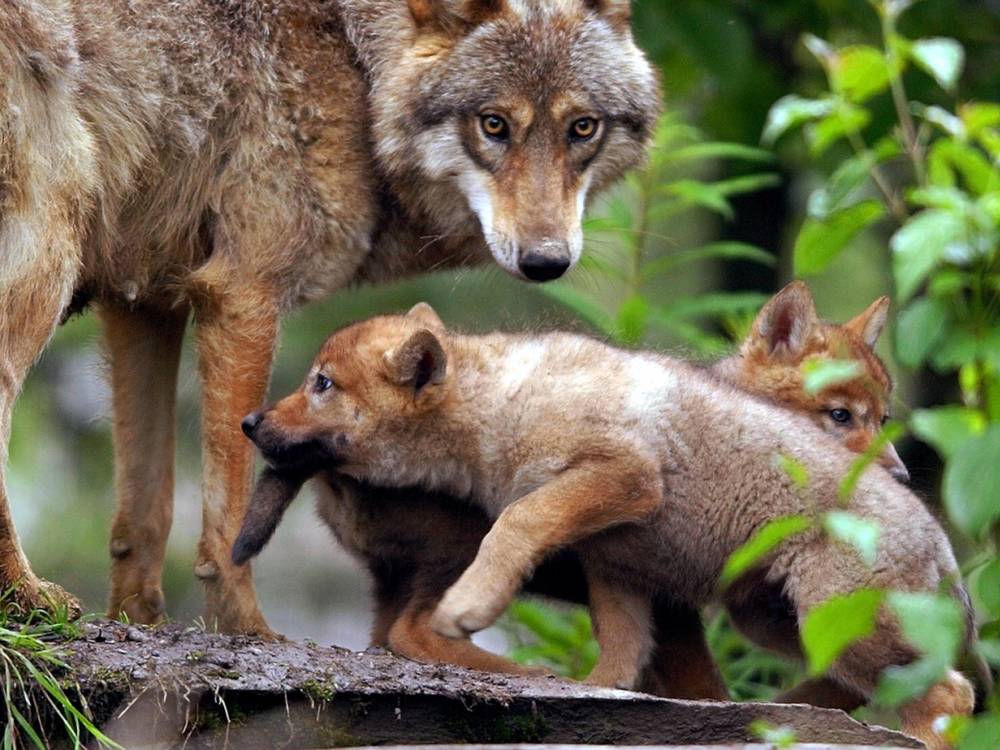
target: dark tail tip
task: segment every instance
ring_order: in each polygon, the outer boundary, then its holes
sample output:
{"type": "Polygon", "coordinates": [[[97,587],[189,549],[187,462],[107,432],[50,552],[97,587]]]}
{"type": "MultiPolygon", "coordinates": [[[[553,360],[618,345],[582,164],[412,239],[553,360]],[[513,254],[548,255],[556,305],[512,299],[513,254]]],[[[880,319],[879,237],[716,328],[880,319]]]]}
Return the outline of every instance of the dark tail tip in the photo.
{"type": "Polygon", "coordinates": [[[278,470],[268,467],[261,473],[253,492],[239,533],[231,551],[231,558],[234,564],[243,565],[261,551],[271,538],[288,506],[296,496],[308,476],[283,474],[278,470]]]}

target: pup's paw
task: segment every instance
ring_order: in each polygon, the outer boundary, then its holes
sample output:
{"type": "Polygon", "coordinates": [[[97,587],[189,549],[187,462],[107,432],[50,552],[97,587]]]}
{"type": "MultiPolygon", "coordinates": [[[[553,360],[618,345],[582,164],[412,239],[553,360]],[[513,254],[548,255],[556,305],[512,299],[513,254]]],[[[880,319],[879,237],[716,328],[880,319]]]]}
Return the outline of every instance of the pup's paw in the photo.
{"type": "Polygon", "coordinates": [[[430,627],[440,635],[450,638],[464,638],[491,625],[498,616],[484,599],[483,595],[471,596],[458,587],[453,587],[444,596],[430,619],[430,627]]]}

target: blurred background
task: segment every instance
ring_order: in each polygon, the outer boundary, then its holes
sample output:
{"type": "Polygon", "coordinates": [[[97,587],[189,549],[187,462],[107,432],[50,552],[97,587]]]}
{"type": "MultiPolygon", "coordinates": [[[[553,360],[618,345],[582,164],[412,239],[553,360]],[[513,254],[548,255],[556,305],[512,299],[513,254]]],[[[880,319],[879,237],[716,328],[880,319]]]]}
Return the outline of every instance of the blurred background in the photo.
{"type": "MultiPolygon", "coordinates": [[[[742,333],[765,297],[794,277],[793,252],[813,194],[853,151],[846,139],[834,139],[822,148],[794,133],[762,147],[761,139],[771,106],[784,95],[820,96],[829,86],[825,69],[802,41],[809,33],[837,48],[882,44],[880,21],[868,0],[637,0],[633,25],[640,45],[661,70],[667,112],[650,168],[595,203],[590,214],[585,262],[564,280],[540,289],[516,282],[495,268],[437,274],[387,286],[352,289],[299,311],[286,321],[270,394],[279,397],[297,386],[318,346],[334,328],[356,319],[429,300],[448,324],[468,330],[570,327],[699,359],[718,355],[742,333]]],[[[81,596],[89,610],[103,612],[108,586],[108,534],[114,506],[109,396],[103,371],[101,333],[93,314],[64,324],[33,372],[15,409],[9,478],[17,528],[36,571],[81,596]]],[[[271,544],[254,565],[263,611],[275,629],[293,637],[363,649],[369,624],[368,581],[316,519],[308,496],[295,503],[271,544]]],[[[995,98],[1000,88],[1000,3],[995,0],[922,0],[900,17],[899,32],[911,38],[953,38],[965,49],[960,80],[947,91],[934,76],[911,65],[903,77],[909,98],[953,110],[956,103],[995,98]]],[[[200,595],[192,570],[200,517],[199,387],[189,340],[180,377],[175,520],[168,551],[165,587],[170,618],[188,620],[200,614],[200,595]]],[[[823,318],[840,321],[855,315],[879,295],[895,293],[888,240],[896,227],[885,216],[852,235],[841,253],[807,277],[823,318]]],[[[892,326],[879,349],[899,382],[894,413],[905,419],[914,408],[958,401],[960,384],[947,367],[902,367],[895,357],[892,326]]],[[[898,446],[919,493],[938,508],[941,463],[933,449],[908,437],[898,446]]],[[[899,126],[890,96],[880,95],[865,103],[864,137],[872,144],[899,126]]],[[[510,633],[492,633],[485,641],[502,650],[510,633]]],[[[908,167],[892,161],[882,167],[891,180],[908,167]]],[[[876,190],[869,184],[856,186],[862,197],[876,190]]]]}

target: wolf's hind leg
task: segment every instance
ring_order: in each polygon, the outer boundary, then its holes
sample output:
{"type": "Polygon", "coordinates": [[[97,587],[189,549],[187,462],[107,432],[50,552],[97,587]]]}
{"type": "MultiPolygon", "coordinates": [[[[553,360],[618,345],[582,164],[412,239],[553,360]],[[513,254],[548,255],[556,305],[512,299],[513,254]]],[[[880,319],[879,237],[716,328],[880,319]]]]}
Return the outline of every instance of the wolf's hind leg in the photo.
{"type": "Polygon", "coordinates": [[[589,605],[596,639],[600,647],[600,656],[593,670],[586,680],[588,684],[631,690],[635,688],[640,673],[647,665],[653,647],[652,628],[652,610],[650,598],[609,584],[591,573],[590,567],[586,564],[589,605]]]}
{"type": "Polygon", "coordinates": [[[442,662],[477,670],[523,675],[545,675],[549,673],[544,669],[522,665],[478,647],[467,638],[455,639],[444,637],[432,630],[428,623],[434,608],[411,603],[405,608],[400,616],[389,630],[388,646],[394,653],[420,662],[442,662]]]}
{"type": "Polygon", "coordinates": [[[722,675],[710,651],[706,640],[704,623],[698,610],[658,598],[654,603],[653,615],[655,644],[649,663],[642,675],[638,686],[639,690],[667,698],[729,700],[730,695],[722,675]]]}
{"type": "Polygon", "coordinates": [[[149,624],[158,622],[164,615],[164,603],[161,581],[166,544],[172,520],[176,384],[186,313],[161,313],[108,307],[101,310],[110,360],[113,396],[115,465],[117,508],[111,533],[110,550],[112,561],[111,589],[108,606],[108,617],[116,618],[124,614],[133,622],[149,624]]]}
{"type": "Polygon", "coordinates": [[[250,565],[235,566],[231,558],[231,550],[244,518],[249,497],[253,465],[253,448],[240,429],[243,416],[260,407],[265,395],[278,333],[278,306],[271,292],[254,286],[243,288],[224,287],[208,283],[206,293],[196,306],[199,365],[202,383],[203,499],[203,525],[195,571],[204,584],[207,626],[226,632],[274,636],[260,612],[252,580],[250,565]]]}

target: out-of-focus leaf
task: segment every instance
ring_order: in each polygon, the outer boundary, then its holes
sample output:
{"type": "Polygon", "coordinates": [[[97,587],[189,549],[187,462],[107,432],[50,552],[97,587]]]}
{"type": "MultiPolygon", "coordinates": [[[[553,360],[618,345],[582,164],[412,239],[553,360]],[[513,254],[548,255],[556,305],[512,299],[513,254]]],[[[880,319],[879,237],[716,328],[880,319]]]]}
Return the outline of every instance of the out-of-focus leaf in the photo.
{"type": "Polygon", "coordinates": [[[834,89],[856,103],[860,103],[888,88],[890,80],[889,69],[883,52],[867,45],[855,45],[839,49],[834,56],[830,68],[831,83],[834,89]]]}
{"type": "Polygon", "coordinates": [[[956,39],[941,37],[916,40],[910,45],[909,52],[911,58],[915,64],[933,77],[943,89],[949,92],[953,91],[963,68],[964,60],[964,49],[956,39]]]}
{"type": "Polygon", "coordinates": [[[807,218],[795,242],[794,253],[795,276],[800,277],[819,273],[827,267],[863,229],[882,217],[884,209],[878,201],[870,200],[836,211],[822,220],[807,218]]]}
{"type": "Polygon", "coordinates": [[[890,241],[893,257],[893,266],[899,301],[907,301],[932,270],[943,261],[950,245],[966,242],[966,228],[960,217],[951,212],[939,209],[928,209],[918,214],[894,234],[890,241]]]}
{"type": "Polygon", "coordinates": [[[536,287],[540,292],[556,300],[579,316],[585,321],[606,335],[614,336],[617,331],[617,326],[614,318],[610,315],[596,302],[576,289],[563,283],[549,284],[536,287]]]}
{"type": "Polygon", "coordinates": [[[911,368],[920,366],[945,332],[949,316],[948,305],[945,300],[932,297],[921,297],[905,308],[899,315],[896,328],[896,350],[901,363],[911,368]]]}
{"type": "Polygon", "coordinates": [[[860,363],[854,360],[848,360],[809,358],[802,363],[801,367],[804,377],[804,387],[807,394],[814,395],[833,385],[852,380],[862,373],[863,369],[860,363]]]}
{"type": "Polygon", "coordinates": [[[793,728],[784,725],[778,726],[774,726],[762,720],[756,720],[750,724],[750,730],[752,734],[763,742],[772,745],[783,750],[787,748],[793,748],[797,742],[797,737],[793,728]]]}
{"type": "Polygon", "coordinates": [[[944,109],[936,105],[926,106],[916,103],[911,106],[915,114],[930,123],[935,125],[951,136],[961,139],[966,137],[965,126],[961,119],[944,109]]]}
{"type": "Polygon", "coordinates": [[[802,41],[804,45],[823,66],[825,69],[829,69],[835,60],[837,52],[832,45],[825,40],[811,33],[807,33],[802,35],[802,41]]]}
{"type": "Polygon", "coordinates": [[[778,263],[775,255],[755,246],[739,242],[717,242],[694,248],[672,252],[644,266],[641,271],[642,278],[647,281],[679,266],[694,262],[712,259],[741,260],[750,261],[773,267],[778,263]]]}
{"type": "Polygon", "coordinates": [[[966,441],[957,447],[945,470],[943,484],[944,503],[950,519],[959,528],[971,537],[978,537],[995,521],[1000,517],[1000,470],[1000,424],[992,424],[985,432],[966,441]]]}
{"type": "Polygon", "coordinates": [[[634,346],[642,339],[649,315],[649,305],[645,298],[636,295],[630,297],[623,302],[618,311],[618,334],[617,339],[628,346],[634,346]]]}
{"type": "Polygon", "coordinates": [[[711,184],[691,179],[682,179],[661,186],[657,191],[679,198],[687,203],[707,208],[720,214],[727,219],[733,218],[734,212],[724,193],[711,184]]]}
{"type": "Polygon", "coordinates": [[[801,637],[811,677],[824,674],[844,650],[854,643],[872,634],[874,630],[877,614],[885,596],[881,590],[861,589],[852,593],[834,597],[812,608],[806,615],[801,627],[801,637]]]}
{"type": "Polygon", "coordinates": [[[732,553],[727,560],[720,576],[720,587],[727,586],[762,560],[788,538],[813,527],[813,522],[804,516],[795,515],[777,518],[769,522],[756,532],[747,542],[732,553]]]}
{"type": "Polygon", "coordinates": [[[809,99],[794,95],[786,95],[773,104],[768,113],[761,140],[766,145],[772,145],[784,134],[794,128],[832,113],[835,107],[834,99],[809,99]]]}
{"type": "Polygon", "coordinates": [[[792,481],[796,488],[801,492],[807,488],[810,479],[808,470],[805,465],[792,457],[785,455],[778,456],[778,466],[792,481]]]}
{"type": "Polygon", "coordinates": [[[979,601],[986,607],[988,612],[994,617],[1000,618],[1000,558],[993,558],[979,572],[976,578],[976,589],[979,601]]]}
{"type": "Polygon", "coordinates": [[[1000,103],[990,102],[971,102],[960,105],[958,109],[958,115],[965,127],[970,137],[974,137],[987,128],[1000,126],[1000,103]]]}
{"type": "Polygon", "coordinates": [[[917,410],[909,417],[912,433],[925,442],[933,446],[943,458],[948,459],[954,456],[959,446],[970,438],[983,433],[987,424],[985,415],[980,411],[960,406],[942,406],[937,408],[917,410]]]}
{"type": "Polygon", "coordinates": [[[855,458],[840,484],[838,488],[838,497],[842,503],[847,504],[861,476],[868,467],[879,458],[888,444],[899,439],[905,432],[903,425],[897,422],[888,422],[861,455],[855,458]]]}
{"type": "Polygon", "coordinates": [[[682,299],[672,304],[653,308],[652,314],[664,320],[680,318],[701,317],[713,317],[725,314],[737,313],[749,309],[758,309],[769,299],[768,295],[755,292],[740,292],[738,293],[710,293],[682,299]]]}
{"type": "Polygon", "coordinates": [[[962,735],[957,750],[994,750],[1000,746],[1000,714],[994,713],[984,713],[978,716],[972,717],[962,735]]]}
{"type": "Polygon", "coordinates": [[[672,152],[669,158],[674,162],[694,160],[729,158],[745,161],[761,163],[773,162],[775,158],[773,152],[739,143],[721,142],[703,142],[684,147],[672,152]]]}
{"type": "Polygon", "coordinates": [[[807,126],[806,135],[812,157],[818,157],[825,153],[828,148],[842,138],[860,131],[870,122],[871,116],[867,109],[844,102],[837,107],[835,112],[807,126]]]}
{"type": "Polygon", "coordinates": [[[872,566],[875,562],[880,531],[879,525],[875,522],[845,511],[830,511],[823,516],[823,527],[831,537],[855,548],[866,565],[872,566]]]}
{"type": "Polygon", "coordinates": [[[925,656],[905,666],[897,667],[890,667],[883,672],[873,698],[874,703],[884,706],[895,707],[925,693],[932,685],[941,680],[947,667],[941,660],[925,656]]]}
{"type": "Polygon", "coordinates": [[[932,180],[937,184],[952,186],[955,180],[948,172],[953,169],[959,173],[970,190],[976,194],[980,195],[997,186],[996,170],[982,154],[973,146],[950,139],[938,139],[931,147],[927,154],[928,167],[932,180]]]}

